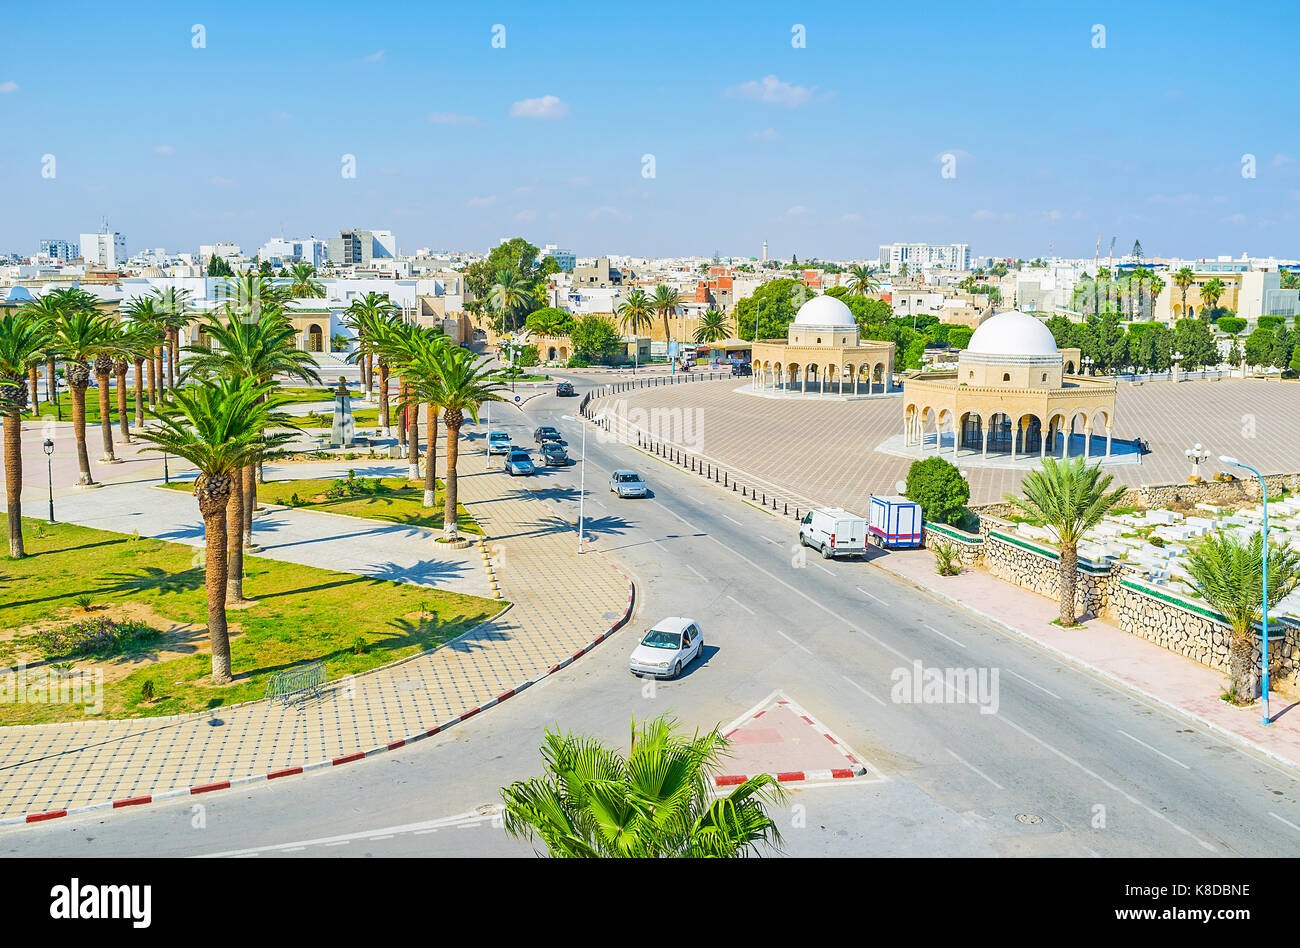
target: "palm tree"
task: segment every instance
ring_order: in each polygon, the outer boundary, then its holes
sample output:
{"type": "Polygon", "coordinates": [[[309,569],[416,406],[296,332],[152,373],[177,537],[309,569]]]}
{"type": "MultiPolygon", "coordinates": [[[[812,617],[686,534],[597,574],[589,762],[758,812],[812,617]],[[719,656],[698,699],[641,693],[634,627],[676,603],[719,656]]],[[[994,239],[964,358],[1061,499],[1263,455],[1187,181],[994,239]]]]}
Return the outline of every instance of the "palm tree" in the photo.
{"type": "MultiPolygon", "coordinates": [[[[127,378],[128,360],[135,363],[137,368],[136,387],[136,416],[142,415],[143,410],[139,380],[139,366],[143,363],[144,354],[153,345],[152,331],[146,327],[119,323],[115,326],[116,337],[111,346],[104,349],[101,354],[111,356],[113,373],[116,380],[116,396],[120,431],[125,444],[132,443],[128,417],[127,396],[127,378]]],[[[101,392],[101,405],[105,398],[101,392]]]]}
{"type": "Polygon", "coordinates": [[[445,404],[447,392],[443,376],[444,366],[450,358],[449,350],[453,348],[445,335],[412,326],[410,332],[388,335],[389,345],[393,347],[394,361],[400,368],[406,391],[403,403],[413,421],[411,431],[411,453],[409,464],[413,477],[418,477],[418,418],[420,406],[425,406],[428,431],[428,442],[422,506],[432,508],[436,503],[436,459],[439,415],[445,404]]]}
{"type": "MultiPolygon", "coordinates": [[[[1254,627],[1261,620],[1263,592],[1264,541],[1262,531],[1253,534],[1247,542],[1227,531],[1216,531],[1209,534],[1188,551],[1187,569],[1207,601],[1224,616],[1232,630],[1228,659],[1231,693],[1239,703],[1249,703],[1257,694],[1253,665],[1254,627]]],[[[1286,545],[1270,544],[1268,555],[1268,596],[1270,608],[1286,595],[1300,577],[1300,551],[1286,545]]]]}
{"type": "Polygon", "coordinates": [[[1202,306],[1201,317],[1206,322],[1211,322],[1211,315],[1219,300],[1226,290],[1226,285],[1216,276],[1210,280],[1200,288],[1200,297],[1205,305],[1202,306]]]}
{"type": "Polygon", "coordinates": [[[500,269],[498,273],[497,281],[489,290],[489,300],[492,307],[503,316],[502,326],[504,332],[514,332],[518,327],[517,315],[535,305],[537,301],[535,289],[514,269],[500,269]]]}
{"type": "MultiPolygon", "coordinates": [[[[367,329],[371,327],[378,318],[391,318],[399,311],[397,306],[393,304],[387,294],[369,292],[363,297],[357,298],[352,302],[344,316],[345,322],[357,332],[359,345],[354,357],[360,360],[361,376],[361,384],[366,388],[368,395],[373,388],[373,362],[375,351],[367,341],[367,329]]],[[[383,386],[387,384],[387,367],[381,367],[383,386]]],[[[381,395],[386,408],[387,393],[385,388],[381,395]]],[[[349,362],[354,359],[350,355],[349,362]]]]}
{"type": "Polygon", "coordinates": [[[1174,273],[1173,278],[1174,285],[1180,289],[1181,295],[1182,313],[1184,317],[1187,315],[1187,290],[1194,282],[1194,275],[1192,270],[1188,267],[1183,267],[1174,273]]]}
{"type": "Polygon", "coordinates": [[[771,775],[755,776],[734,787],[725,797],[711,798],[711,784],[729,742],[717,729],[690,737],[676,733],[676,722],[662,717],[639,726],[633,721],[630,750],[626,758],[592,738],[547,731],[541,753],[546,766],[544,776],[515,782],[502,790],[505,831],[515,838],[541,842],[553,858],[737,857],[761,852],[761,845],[780,846],[781,835],[764,807],[784,800],[785,792],[771,775]]]}
{"type": "Polygon", "coordinates": [[[186,459],[199,470],[193,489],[205,525],[205,580],[213,681],[219,684],[231,681],[231,658],[225,611],[227,596],[227,507],[239,472],[265,451],[268,443],[282,443],[286,436],[263,437],[263,429],[285,421],[274,409],[281,403],[271,395],[274,385],[245,377],[216,379],[204,384],[173,390],[172,401],[151,412],[159,424],[141,433],[141,439],[166,452],[186,459]]]}
{"type": "MultiPolygon", "coordinates": [[[[95,298],[85,293],[83,297],[69,296],[64,299],[65,310],[50,326],[55,345],[65,361],[65,376],[73,401],[73,420],[80,472],[78,486],[94,486],[87,452],[85,399],[90,377],[89,360],[96,357],[100,350],[113,339],[116,329],[114,322],[96,311],[95,298]]],[[[107,413],[101,396],[101,412],[107,413]]],[[[75,290],[70,293],[79,294],[85,291],[75,290]]]]}
{"type": "Polygon", "coordinates": [[[156,288],[154,292],[154,306],[159,327],[162,331],[166,349],[167,376],[165,384],[163,370],[163,347],[159,347],[156,368],[159,389],[163,392],[176,387],[180,369],[179,344],[179,331],[187,327],[192,317],[189,301],[190,291],[171,286],[156,288]]]}
{"type": "Polygon", "coordinates": [[[670,342],[669,321],[669,316],[675,313],[681,304],[680,294],[677,290],[661,284],[656,287],[653,296],[650,301],[651,309],[661,317],[666,343],[670,342]]]}
{"type": "Polygon", "coordinates": [[[326,297],[326,291],[322,283],[315,279],[316,269],[311,263],[301,262],[293,265],[290,274],[290,283],[286,293],[293,298],[322,298],[326,297]]]}
{"type": "Polygon", "coordinates": [[[10,312],[0,318],[0,411],[3,415],[4,460],[10,557],[24,557],[21,515],[22,467],[21,413],[28,395],[24,378],[26,366],[41,357],[47,345],[48,317],[10,312]]]}
{"type": "Polygon", "coordinates": [[[724,314],[716,310],[711,309],[701,316],[697,327],[694,333],[694,341],[698,344],[715,343],[730,336],[730,324],[724,314]]]}
{"type": "MultiPolygon", "coordinates": [[[[466,410],[477,425],[479,407],[485,402],[502,400],[498,392],[504,389],[498,370],[487,368],[488,357],[477,359],[470,351],[448,345],[442,349],[443,359],[439,367],[440,397],[446,430],[446,477],[444,493],[444,540],[450,542],[458,539],[457,500],[457,486],[458,440],[466,410]]],[[[431,459],[433,455],[431,438],[431,459]]]]}
{"type": "Polygon", "coordinates": [[[1113,479],[1113,475],[1102,476],[1100,466],[1089,466],[1081,455],[1062,463],[1049,456],[1043,459],[1042,467],[1029,472],[1022,483],[1023,498],[1005,494],[1005,499],[1057,535],[1060,570],[1060,625],[1067,628],[1076,624],[1075,596],[1078,558],[1077,547],[1084,534],[1098,524],[1123,496],[1125,488],[1108,489],[1113,479]]]}
{"type": "Polygon", "coordinates": [[[877,276],[877,267],[863,264],[850,267],[850,280],[849,285],[850,295],[866,297],[880,290],[881,284],[877,276]]]}
{"type": "Polygon", "coordinates": [[[1149,282],[1150,286],[1151,312],[1151,317],[1154,318],[1156,303],[1167,283],[1152,271],[1148,271],[1149,282]]]}
{"type": "Polygon", "coordinates": [[[622,326],[632,336],[637,336],[644,330],[648,330],[651,324],[654,311],[650,300],[642,290],[638,289],[631,292],[626,299],[618,305],[616,312],[622,326]]]}
{"type": "Polygon", "coordinates": [[[155,353],[163,335],[158,311],[152,298],[133,297],[122,309],[123,315],[139,335],[140,345],[132,354],[135,371],[135,422],[137,429],[144,425],[144,365],[148,365],[148,389],[150,406],[156,405],[156,384],[154,366],[155,353]]]}

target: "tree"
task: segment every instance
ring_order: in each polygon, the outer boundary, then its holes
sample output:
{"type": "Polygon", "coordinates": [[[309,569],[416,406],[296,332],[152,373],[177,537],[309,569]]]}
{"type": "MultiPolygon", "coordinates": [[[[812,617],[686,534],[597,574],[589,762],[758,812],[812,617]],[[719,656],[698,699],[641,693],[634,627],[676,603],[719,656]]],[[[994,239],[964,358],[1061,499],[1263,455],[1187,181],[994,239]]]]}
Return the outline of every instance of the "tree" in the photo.
{"type": "Polygon", "coordinates": [[[850,268],[850,280],[848,285],[850,294],[854,296],[865,297],[880,291],[881,284],[877,276],[877,268],[869,265],[855,265],[850,268]]]}
{"type": "MultiPolygon", "coordinates": [[[[1232,631],[1228,658],[1231,693],[1239,703],[1250,703],[1259,693],[1253,664],[1254,626],[1262,619],[1264,547],[1262,530],[1245,541],[1229,531],[1213,531],[1189,550],[1186,566],[1198,590],[1213,607],[1223,615],[1232,631]]],[[[1270,608],[1283,598],[1300,577],[1300,551],[1283,544],[1270,544],[1268,556],[1268,598],[1270,608]]]]}
{"type": "Polygon", "coordinates": [[[236,274],[227,262],[221,256],[215,255],[210,259],[207,269],[206,275],[210,277],[232,277],[236,274]]]}
{"type": "Polygon", "coordinates": [[[797,309],[795,298],[806,296],[807,288],[800,282],[786,277],[769,281],[759,286],[752,295],[738,301],[734,312],[737,334],[740,338],[759,339],[769,339],[785,337],[789,323],[793,320],[797,309]]]}
{"type": "Polygon", "coordinates": [[[290,284],[287,289],[287,295],[296,298],[323,298],[327,295],[324,285],[315,278],[316,268],[312,264],[305,262],[294,263],[290,273],[290,284]]]}
{"type": "Polygon", "coordinates": [[[611,319],[595,314],[585,316],[577,322],[570,335],[575,355],[590,363],[605,363],[611,360],[619,350],[621,339],[617,329],[611,319]]]}
{"type": "Polygon", "coordinates": [[[539,248],[522,238],[513,238],[492,248],[486,259],[469,265],[464,272],[464,280],[467,289],[477,298],[486,298],[494,284],[499,281],[500,273],[503,269],[512,271],[518,276],[520,284],[531,289],[535,288],[541,280],[542,268],[538,261],[539,248]]]}
{"type": "Polygon", "coordinates": [[[1212,311],[1216,308],[1218,301],[1226,291],[1226,287],[1220,279],[1215,277],[1200,287],[1200,296],[1203,303],[1200,317],[1207,322],[1211,321],[1212,311]]]}
{"type": "Polygon", "coordinates": [[[90,377],[90,362],[115,334],[115,326],[112,320],[99,314],[95,306],[95,298],[80,290],[74,290],[62,300],[64,308],[59,318],[49,326],[55,338],[55,345],[65,358],[65,375],[73,400],[73,421],[80,473],[78,486],[93,486],[94,482],[87,453],[85,423],[85,399],[90,377]]]}
{"type": "Polygon", "coordinates": [[[1059,623],[1065,628],[1076,624],[1075,596],[1078,564],[1077,546],[1087,531],[1095,527],[1118,502],[1125,492],[1123,487],[1109,490],[1113,475],[1102,476],[1100,466],[1089,466],[1081,455],[1062,463],[1049,456],[1043,459],[1041,467],[1031,471],[1022,481],[1023,498],[1005,494],[1005,499],[1055,534],[1058,544],[1060,575],[1059,585],[1060,599],[1059,623]]]}
{"type": "Polygon", "coordinates": [[[19,558],[25,555],[21,520],[22,460],[21,413],[27,401],[26,368],[32,361],[40,358],[47,345],[48,316],[32,315],[21,311],[0,316],[0,412],[3,416],[4,463],[10,557],[19,558]]]}
{"type": "Polygon", "coordinates": [[[1205,322],[1194,318],[1182,318],[1175,324],[1174,345],[1183,356],[1182,365],[1189,370],[1219,364],[1220,360],[1219,352],[1211,330],[1205,322]]]}
{"type": "Polygon", "coordinates": [[[948,343],[951,347],[964,350],[967,346],[974,331],[972,328],[963,326],[954,326],[949,329],[948,334],[948,343]]]}
{"type": "Polygon", "coordinates": [[[700,317],[697,327],[693,335],[695,344],[715,343],[727,338],[730,334],[730,323],[726,316],[719,311],[711,309],[700,317]]]}
{"type": "Polygon", "coordinates": [[[147,297],[132,297],[122,308],[123,317],[133,329],[139,344],[131,356],[135,370],[135,425],[142,428],[144,421],[144,379],[146,362],[148,366],[148,389],[150,406],[156,404],[156,385],[154,369],[154,359],[157,349],[163,338],[160,316],[156,309],[154,299],[147,297]]]}
{"type": "Polygon", "coordinates": [[[458,519],[457,515],[458,495],[458,439],[466,411],[478,424],[478,411],[483,402],[503,400],[498,393],[503,389],[498,371],[487,367],[489,361],[486,357],[477,360],[471,352],[454,346],[447,346],[442,350],[443,359],[438,368],[441,388],[441,402],[446,430],[446,465],[447,473],[444,491],[444,540],[450,542],[458,539],[458,519]]]}
{"type": "Polygon", "coordinates": [[[661,318],[666,343],[672,341],[669,329],[669,317],[675,314],[681,303],[680,295],[676,289],[661,284],[656,287],[653,295],[650,300],[651,307],[661,318]]]}
{"type": "Polygon", "coordinates": [[[936,456],[913,462],[909,468],[906,481],[906,496],[920,505],[925,518],[938,523],[954,524],[960,521],[970,494],[969,486],[956,466],[936,456]]]}
{"type": "Polygon", "coordinates": [[[519,316],[525,315],[537,306],[537,297],[533,286],[515,270],[504,268],[498,272],[497,280],[490,290],[489,299],[491,305],[501,317],[502,332],[514,332],[520,324],[519,316]]]}
{"type": "Polygon", "coordinates": [[[634,337],[638,337],[643,331],[648,331],[652,323],[653,311],[651,301],[642,290],[637,289],[632,291],[624,301],[617,306],[616,314],[624,330],[634,337]]]}
{"type": "Polygon", "coordinates": [[[1265,314],[1258,317],[1256,323],[1258,328],[1265,329],[1275,333],[1280,328],[1285,328],[1286,318],[1278,315],[1269,315],[1265,314]]]}
{"type": "MultiPolygon", "coordinates": [[[[373,390],[373,365],[376,353],[366,336],[375,330],[376,321],[392,319],[400,311],[387,295],[372,291],[353,300],[345,314],[345,323],[357,333],[358,349],[348,357],[348,362],[359,362],[362,382],[368,393],[373,390]]],[[[387,391],[388,373],[386,363],[381,359],[381,414],[386,412],[388,399],[387,391]]]]}
{"type": "Polygon", "coordinates": [[[1245,329],[1248,324],[1246,319],[1236,317],[1226,316],[1220,318],[1216,323],[1219,330],[1233,337],[1245,329]]]}
{"type": "Polygon", "coordinates": [[[575,322],[573,316],[564,310],[554,307],[544,307],[528,314],[525,323],[525,328],[538,335],[557,336],[564,336],[569,334],[575,322]]]}
{"type": "MultiPolygon", "coordinates": [[[[449,357],[450,342],[445,335],[412,326],[408,333],[390,332],[384,337],[386,345],[395,348],[406,394],[402,406],[410,416],[418,419],[420,405],[425,406],[428,431],[428,445],[422,506],[431,508],[436,505],[436,470],[438,418],[446,402],[447,392],[442,368],[449,357]]],[[[418,477],[418,429],[413,425],[411,434],[414,475],[418,477]]]]}
{"type": "Polygon", "coordinates": [[[273,410],[284,402],[272,394],[275,385],[245,377],[219,379],[173,391],[172,401],[151,412],[159,425],[141,433],[141,439],[168,453],[184,458],[200,471],[192,488],[204,521],[205,543],[204,567],[213,682],[220,684],[232,681],[230,648],[225,611],[227,596],[227,507],[238,473],[271,445],[284,444],[288,435],[262,436],[263,428],[287,423],[287,418],[273,410]]]}
{"type": "Polygon", "coordinates": [[[705,734],[681,735],[674,720],[662,717],[632,727],[630,749],[626,758],[592,738],[546,731],[541,753],[546,768],[543,776],[514,782],[502,790],[505,830],[514,838],[543,843],[549,856],[563,858],[735,857],[761,853],[761,845],[780,846],[781,836],[765,807],[785,800],[785,792],[771,775],[754,776],[733,787],[727,795],[714,798],[711,786],[729,742],[716,728],[705,734]]]}
{"type": "MultiPolygon", "coordinates": [[[[173,286],[154,290],[154,308],[164,335],[168,370],[169,388],[175,389],[180,368],[179,345],[179,333],[187,327],[192,317],[189,302],[190,292],[173,286]]],[[[161,356],[162,352],[160,347],[157,370],[161,389],[163,381],[161,356]]],[[[217,293],[227,293],[231,284],[239,279],[232,276],[217,293]]]]}
{"type": "Polygon", "coordinates": [[[1192,270],[1188,267],[1182,267],[1173,274],[1173,283],[1180,291],[1181,295],[1182,311],[1185,316],[1187,313],[1187,290],[1191,287],[1194,282],[1194,275],[1192,270]]]}
{"type": "Polygon", "coordinates": [[[1274,334],[1267,329],[1259,328],[1250,334],[1245,343],[1244,356],[1247,363],[1252,366],[1262,367],[1272,364],[1273,349],[1276,341],[1274,334]]]}

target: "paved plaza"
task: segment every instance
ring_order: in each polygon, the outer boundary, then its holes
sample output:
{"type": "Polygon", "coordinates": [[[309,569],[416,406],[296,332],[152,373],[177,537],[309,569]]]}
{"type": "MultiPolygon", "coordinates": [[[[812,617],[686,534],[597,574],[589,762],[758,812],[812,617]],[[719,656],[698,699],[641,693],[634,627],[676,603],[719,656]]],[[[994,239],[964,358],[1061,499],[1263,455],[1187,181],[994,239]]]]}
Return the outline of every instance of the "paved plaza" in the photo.
{"type": "MultiPolygon", "coordinates": [[[[896,398],[858,401],[757,399],[734,391],[743,384],[734,379],[631,391],[603,399],[592,410],[605,412],[616,428],[641,419],[657,428],[658,437],[794,503],[833,505],[865,513],[871,493],[892,493],[898,481],[905,479],[911,459],[878,451],[878,446],[902,432],[902,402],[896,398]],[[689,430],[675,422],[683,417],[693,419],[689,430]]],[[[1300,438],[1295,431],[1300,412],[1300,382],[1227,379],[1125,384],[1119,387],[1114,439],[1143,439],[1151,449],[1140,462],[1106,466],[1117,482],[1132,486],[1186,481],[1191,469],[1183,451],[1200,442],[1215,456],[1234,455],[1267,473],[1300,471],[1300,438]]],[[[1007,493],[1016,492],[1027,466],[975,467],[966,460],[978,456],[963,450],[957,460],[969,473],[972,503],[997,502],[1007,493]]],[[[1213,459],[1203,470],[1207,477],[1223,466],[1213,459]]],[[[932,423],[926,432],[932,457],[935,431],[932,423]]],[[[943,457],[952,460],[950,438],[943,457]]]]}

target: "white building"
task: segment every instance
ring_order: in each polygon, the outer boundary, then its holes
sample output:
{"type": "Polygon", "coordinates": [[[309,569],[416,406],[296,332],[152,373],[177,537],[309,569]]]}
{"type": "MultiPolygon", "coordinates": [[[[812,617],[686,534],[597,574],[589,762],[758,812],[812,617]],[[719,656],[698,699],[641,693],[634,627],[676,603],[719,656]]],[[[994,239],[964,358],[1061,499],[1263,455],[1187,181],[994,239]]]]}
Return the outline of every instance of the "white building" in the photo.
{"type": "Polygon", "coordinates": [[[946,269],[961,270],[970,269],[970,252],[968,244],[960,243],[941,246],[924,243],[894,243],[889,245],[881,245],[879,249],[879,264],[891,273],[897,273],[905,263],[910,271],[917,271],[925,268],[940,266],[946,269]]]}
{"type": "Polygon", "coordinates": [[[567,272],[572,272],[576,264],[576,257],[573,251],[558,248],[556,244],[546,244],[539,253],[541,258],[552,256],[562,271],[567,272]]]}
{"type": "Polygon", "coordinates": [[[219,256],[228,263],[232,260],[242,258],[242,250],[238,244],[227,242],[221,242],[211,245],[200,245],[199,263],[205,270],[214,256],[219,256]]]}
{"type": "Polygon", "coordinates": [[[85,263],[107,269],[113,268],[126,259],[124,236],[116,232],[111,233],[89,234],[80,234],[80,254],[85,263]]]}
{"type": "Polygon", "coordinates": [[[276,268],[284,267],[295,263],[307,263],[318,268],[323,267],[327,258],[327,245],[324,240],[311,237],[298,239],[271,238],[257,253],[259,262],[268,262],[276,268]]]}

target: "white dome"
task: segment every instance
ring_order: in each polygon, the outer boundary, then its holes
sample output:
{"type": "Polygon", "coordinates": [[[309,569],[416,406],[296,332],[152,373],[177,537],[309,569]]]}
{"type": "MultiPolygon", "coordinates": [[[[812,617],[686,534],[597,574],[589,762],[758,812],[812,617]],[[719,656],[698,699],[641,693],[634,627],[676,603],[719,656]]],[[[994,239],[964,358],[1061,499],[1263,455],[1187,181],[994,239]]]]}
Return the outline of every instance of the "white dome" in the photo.
{"type": "Polygon", "coordinates": [[[856,324],[852,313],[847,305],[835,297],[822,294],[814,297],[801,305],[792,324],[797,327],[809,327],[835,329],[856,329],[856,324]]]}
{"type": "Polygon", "coordinates": [[[1058,351],[1052,333],[1038,318],[1013,310],[996,314],[981,323],[971,337],[965,352],[978,355],[998,355],[1043,356],[1056,355],[1058,351]]]}

